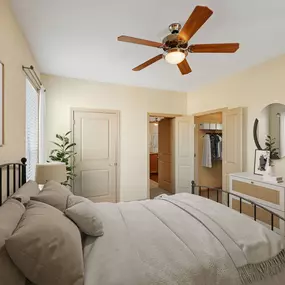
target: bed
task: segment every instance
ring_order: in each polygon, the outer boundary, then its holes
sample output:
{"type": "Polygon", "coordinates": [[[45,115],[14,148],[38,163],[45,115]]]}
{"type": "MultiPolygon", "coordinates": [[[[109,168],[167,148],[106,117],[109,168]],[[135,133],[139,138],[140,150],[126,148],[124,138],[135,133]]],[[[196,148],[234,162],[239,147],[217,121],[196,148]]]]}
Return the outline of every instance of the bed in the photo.
{"type": "MultiPolygon", "coordinates": [[[[285,276],[285,247],[284,238],[250,218],[244,216],[220,203],[193,194],[184,193],[171,196],[162,195],[153,200],[137,201],[116,204],[110,203],[104,203],[92,204],[103,224],[104,230],[104,235],[99,237],[86,236],[83,241],[84,275],[84,285],[131,285],[162,284],[167,285],[177,284],[210,285],[214,284],[223,285],[255,284],[260,285],[279,285],[284,284],[285,276]]],[[[264,207],[252,202],[254,212],[257,207],[264,207]]],[[[192,190],[194,193],[195,187],[200,188],[192,183],[192,190]]],[[[223,191],[226,196],[231,194],[223,191]]],[[[278,216],[274,212],[272,216],[278,216]]]]}

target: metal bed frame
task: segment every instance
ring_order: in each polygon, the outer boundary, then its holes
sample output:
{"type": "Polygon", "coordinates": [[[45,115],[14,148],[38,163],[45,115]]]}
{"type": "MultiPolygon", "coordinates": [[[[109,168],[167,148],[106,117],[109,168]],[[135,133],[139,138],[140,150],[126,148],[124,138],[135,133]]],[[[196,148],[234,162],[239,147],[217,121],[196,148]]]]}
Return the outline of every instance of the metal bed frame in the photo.
{"type": "MultiPolygon", "coordinates": [[[[6,196],[7,198],[14,194],[20,187],[26,183],[26,165],[27,159],[22,157],[21,162],[15,163],[7,163],[0,166],[0,207],[3,203],[3,170],[6,170],[6,188],[6,196]],[[12,190],[10,189],[12,185],[12,190]]],[[[193,180],[191,183],[191,193],[195,195],[195,189],[198,189],[198,195],[201,196],[202,191],[207,191],[207,198],[210,199],[210,191],[216,192],[216,202],[220,203],[219,198],[219,194],[223,193],[227,195],[226,205],[230,208],[230,200],[231,196],[238,198],[240,206],[239,209],[240,213],[242,213],[242,202],[244,201],[252,205],[253,209],[253,217],[256,222],[257,220],[257,208],[263,209],[271,215],[271,230],[274,231],[274,217],[275,217],[285,222],[285,218],[282,217],[265,207],[256,203],[253,201],[236,194],[218,188],[198,185],[197,186],[193,180]]]]}
{"type": "MultiPolygon", "coordinates": [[[[242,215],[242,202],[244,201],[252,205],[253,211],[253,217],[256,222],[257,220],[257,208],[263,209],[264,210],[269,213],[271,217],[271,221],[270,226],[271,226],[271,230],[274,231],[274,217],[276,217],[284,222],[285,222],[285,219],[274,212],[263,206],[258,204],[253,201],[236,194],[223,190],[219,188],[216,188],[205,186],[196,185],[194,181],[192,181],[191,184],[191,193],[195,195],[195,189],[198,189],[198,195],[201,196],[202,191],[206,191],[207,193],[207,198],[210,199],[210,191],[212,191],[216,192],[216,200],[213,200],[219,203],[219,195],[220,193],[224,194],[223,193],[227,195],[227,199],[226,203],[227,207],[230,207],[230,200],[231,196],[238,198],[239,202],[239,211],[242,215]]],[[[221,202],[224,204],[222,200],[221,202]]]]}
{"type": "Polygon", "coordinates": [[[21,162],[17,163],[8,163],[1,165],[0,166],[0,207],[3,203],[3,196],[5,190],[6,192],[6,196],[7,198],[14,194],[18,189],[19,188],[26,183],[26,165],[27,159],[22,157],[21,162]],[[3,170],[6,170],[6,183],[5,187],[3,187],[3,170]]]}

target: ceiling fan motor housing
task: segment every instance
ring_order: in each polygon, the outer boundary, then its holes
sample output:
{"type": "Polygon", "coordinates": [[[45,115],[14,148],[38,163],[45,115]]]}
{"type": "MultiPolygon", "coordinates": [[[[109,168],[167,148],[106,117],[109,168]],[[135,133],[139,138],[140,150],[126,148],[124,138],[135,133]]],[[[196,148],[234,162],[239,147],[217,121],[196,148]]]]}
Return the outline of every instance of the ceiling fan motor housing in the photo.
{"type": "Polygon", "coordinates": [[[176,48],[187,49],[188,45],[189,44],[180,38],[179,37],[179,33],[181,29],[181,24],[177,23],[174,23],[169,26],[169,30],[171,33],[170,35],[166,36],[163,40],[164,48],[163,46],[164,51],[168,51],[170,49],[176,48]]]}
{"type": "Polygon", "coordinates": [[[167,36],[163,39],[163,41],[164,47],[162,48],[166,51],[170,49],[175,48],[187,49],[188,45],[188,43],[181,39],[178,34],[171,34],[167,36]]]}

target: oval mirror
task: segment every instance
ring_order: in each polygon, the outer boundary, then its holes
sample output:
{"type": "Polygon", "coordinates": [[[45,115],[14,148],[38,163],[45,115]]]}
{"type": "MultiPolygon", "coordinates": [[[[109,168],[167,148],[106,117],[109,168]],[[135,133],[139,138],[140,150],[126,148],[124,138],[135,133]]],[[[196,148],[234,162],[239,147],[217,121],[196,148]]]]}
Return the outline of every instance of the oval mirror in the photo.
{"type": "Polygon", "coordinates": [[[257,149],[265,149],[271,151],[271,159],[279,159],[285,156],[285,105],[278,103],[274,103],[265,107],[261,112],[259,118],[256,119],[254,125],[254,138],[257,149]]]}

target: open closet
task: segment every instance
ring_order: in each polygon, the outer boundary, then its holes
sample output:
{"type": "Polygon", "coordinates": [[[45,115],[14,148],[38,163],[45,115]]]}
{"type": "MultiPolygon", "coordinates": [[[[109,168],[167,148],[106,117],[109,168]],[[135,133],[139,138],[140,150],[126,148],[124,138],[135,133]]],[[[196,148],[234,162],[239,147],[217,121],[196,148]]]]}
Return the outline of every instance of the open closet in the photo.
{"type": "MultiPolygon", "coordinates": [[[[242,108],[230,109],[225,108],[217,111],[210,111],[203,114],[196,114],[194,117],[195,130],[194,128],[195,176],[195,182],[197,185],[220,188],[228,191],[228,177],[230,173],[238,172],[242,171],[242,146],[243,142],[242,133],[243,118],[242,113],[242,108]]],[[[203,196],[207,196],[207,188],[202,188],[201,190],[203,196]]],[[[216,195],[216,191],[212,191],[209,196],[216,195]]]]}
{"type": "Polygon", "coordinates": [[[222,160],[223,154],[222,149],[223,123],[223,119],[222,112],[216,112],[218,113],[207,114],[199,116],[195,116],[194,120],[195,126],[195,151],[196,165],[195,178],[197,185],[203,185],[213,187],[217,187],[222,188],[222,181],[223,183],[222,174],[223,174],[222,167],[222,160]]]}

